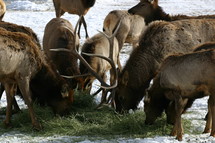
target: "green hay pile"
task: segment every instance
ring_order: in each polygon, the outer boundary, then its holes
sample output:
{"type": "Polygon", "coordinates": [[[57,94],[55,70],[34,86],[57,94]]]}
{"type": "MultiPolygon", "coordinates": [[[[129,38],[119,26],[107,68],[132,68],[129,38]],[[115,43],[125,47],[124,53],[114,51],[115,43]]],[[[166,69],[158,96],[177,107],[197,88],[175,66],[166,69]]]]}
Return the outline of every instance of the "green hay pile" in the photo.
{"type": "MultiPolygon", "coordinates": [[[[0,134],[10,131],[17,131],[22,133],[31,134],[31,136],[52,136],[56,135],[69,136],[82,136],[101,137],[105,139],[116,137],[134,138],[139,137],[141,138],[158,136],[164,135],[168,135],[172,129],[172,125],[167,125],[165,116],[163,116],[156,121],[154,125],[145,125],[145,115],[143,111],[137,111],[131,114],[120,115],[116,113],[110,108],[105,108],[98,110],[95,109],[96,105],[92,96],[84,93],[80,93],[76,92],[75,99],[72,110],[72,113],[66,117],[54,116],[50,108],[48,107],[40,107],[35,105],[34,108],[37,116],[44,128],[42,131],[36,131],[32,130],[31,121],[27,109],[23,109],[21,113],[15,114],[12,118],[12,122],[13,128],[5,129],[1,123],[0,130],[0,134]]],[[[189,121],[183,120],[186,125],[184,127],[187,134],[190,123],[189,121]]],[[[3,119],[0,120],[3,122],[3,119]]]]}

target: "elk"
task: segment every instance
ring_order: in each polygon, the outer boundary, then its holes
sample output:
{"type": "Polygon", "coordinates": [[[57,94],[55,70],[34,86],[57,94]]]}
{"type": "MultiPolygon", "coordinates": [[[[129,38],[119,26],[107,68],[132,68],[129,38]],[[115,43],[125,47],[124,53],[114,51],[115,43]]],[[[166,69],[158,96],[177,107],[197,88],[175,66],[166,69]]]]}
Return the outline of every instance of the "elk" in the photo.
{"type": "Polygon", "coordinates": [[[116,110],[119,112],[127,111],[130,109],[136,109],[138,104],[145,94],[146,90],[149,86],[151,81],[155,75],[160,65],[165,58],[170,55],[180,53],[186,53],[191,52],[193,47],[202,43],[213,41],[215,40],[215,20],[211,19],[190,19],[188,20],[183,20],[171,22],[160,21],[156,21],[148,25],[147,29],[144,32],[139,43],[139,45],[132,53],[122,71],[119,75],[118,84],[116,91],[115,97],[114,99],[116,103],[116,110]]]}
{"type": "Polygon", "coordinates": [[[1,22],[5,14],[6,10],[6,6],[4,1],[2,0],[0,0],[0,20],[1,22]]]}
{"type": "MultiPolygon", "coordinates": [[[[176,114],[174,109],[175,105],[175,102],[174,101],[170,101],[170,102],[171,103],[167,104],[165,106],[167,105],[167,108],[165,108],[165,110],[167,117],[167,123],[172,124],[176,123],[175,122],[175,116],[176,114]]],[[[193,52],[202,51],[211,49],[215,49],[214,42],[210,42],[206,43],[203,43],[203,44],[196,47],[194,47],[193,52]]],[[[185,113],[188,108],[190,108],[195,100],[196,99],[190,99],[190,97],[187,101],[187,98],[184,102],[184,108],[182,114],[185,113]]],[[[158,89],[152,88],[150,88],[151,93],[152,93],[158,89]]],[[[205,117],[205,121],[207,119],[208,113],[205,117]]],[[[164,94],[164,93],[160,91],[159,94],[164,94]]],[[[156,96],[161,96],[159,95],[153,95],[156,96]]],[[[157,94],[156,91],[155,94],[157,94]]],[[[164,108],[159,108],[162,109],[164,108]]],[[[199,98],[201,98],[200,96],[199,98]]]]}
{"type": "MultiPolygon", "coordinates": [[[[48,22],[46,26],[44,31],[43,42],[43,46],[45,53],[47,56],[52,62],[54,64],[61,75],[67,75],[65,76],[72,75],[80,75],[80,72],[78,62],[78,58],[76,57],[72,54],[68,52],[51,52],[50,49],[55,49],[64,48],[70,50],[74,50],[79,48],[79,42],[78,35],[71,32],[69,31],[74,31],[73,27],[71,23],[65,19],[61,18],[54,18],[48,22]],[[75,41],[76,45],[70,44],[75,42],[73,40],[74,35],[75,36],[77,36],[75,41]]],[[[75,79],[68,79],[69,82],[72,88],[76,88],[78,84],[81,88],[82,82],[81,78],[77,78],[75,79]]]]}
{"type": "MultiPolygon", "coordinates": [[[[137,15],[132,15],[127,12],[128,11],[122,10],[113,10],[106,16],[104,21],[103,24],[103,30],[106,34],[111,35],[115,30],[117,26],[117,24],[121,19],[121,23],[118,32],[116,33],[116,37],[118,41],[119,45],[119,51],[121,50],[124,44],[125,43],[129,43],[133,44],[133,47],[135,47],[138,45],[139,37],[144,29],[145,27],[143,18],[137,15]]],[[[118,67],[121,71],[122,67],[119,60],[118,65],[118,67]]]]}
{"type": "MultiPolygon", "coordinates": [[[[182,140],[183,128],[181,124],[181,115],[184,109],[185,104],[189,99],[193,100],[194,99],[203,97],[209,95],[208,106],[208,117],[204,131],[204,133],[209,133],[212,126],[212,128],[210,136],[215,137],[215,109],[214,105],[215,101],[213,96],[215,95],[215,50],[213,49],[191,53],[175,55],[170,56],[165,59],[160,68],[158,73],[154,79],[154,84],[160,88],[164,91],[164,96],[158,98],[162,99],[166,97],[168,99],[175,102],[175,113],[176,113],[174,126],[171,132],[171,136],[177,136],[176,138],[180,141],[182,140]]],[[[160,105],[156,104],[157,101],[156,96],[150,97],[150,94],[149,94],[145,103],[148,103],[145,105],[146,121],[147,124],[154,122],[155,116],[161,112],[160,105]]],[[[215,42],[213,46],[215,49],[215,42]]]]}
{"type": "MultiPolygon", "coordinates": [[[[0,27],[12,32],[21,32],[30,36],[33,42],[37,45],[39,49],[43,49],[42,48],[40,44],[40,42],[35,32],[30,28],[25,26],[19,25],[12,23],[1,21],[0,22],[0,27]]],[[[14,105],[13,103],[14,108],[13,106],[15,112],[19,112],[20,110],[20,109],[17,103],[16,104],[16,100],[14,100],[14,105]]],[[[3,84],[1,84],[0,89],[0,98],[1,98],[4,91],[5,90],[3,84]]],[[[21,95],[20,94],[20,91],[18,89],[17,94],[21,95]]]]}
{"type": "Polygon", "coordinates": [[[103,23],[103,31],[108,34],[112,34],[114,32],[118,22],[119,21],[122,19],[121,25],[116,35],[116,37],[119,43],[120,51],[122,48],[124,43],[131,43],[135,48],[137,45],[139,40],[139,36],[140,36],[145,27],[144,22],[144,18],[143,18],[140,16],[136,15],[132,15],[127,12],[129,11],[121,10],[114,10],[110,12],[109,13],[105,18],[104,22],[103,23]]]}
{"type": "Polygon", "coordinates": [[[86,15],[86,14],[91,7],[94,6],[95,2],[95,0],[53,0],[54,5],[56,14],[56,17],[59,18],[66,12],[70,13],[71,14],[75,14],[82,18],[80,21],[79,26],[78,34],[80,38],[80,30],[82,23],[84,26],[86,34],[86,38],[88,38],[87,25],[85,20],[83,16],[86,15]]]}
{"type": "MultiPolygon", "coordinates": [[[[103,34],[99,33],[86,40],[82,48],[81,52],[82,54],[81,55],[88,63],[97,74],[106,82],[107,78],[106,76],[106,72],[110,70],[110,84],[113,85],[114,81],[114,72],[112,69],[111,65],[106,61],[100,58],[96,57],[90,57],[84,54],[84,53],[100,55],[107,57],[109,56],[110,46],[110,44],[108,40],[103,34]]],[[[118,42],[116,38],[114,36],[113,47],[113,60],[116,67],[118,64],[119,58],[118,60],[119,51],[118,42]]],[[[90,92],[92,85],[93,82],[96,78],[94,76],[90,75],[89,76],[85,76],[84,80],[85,82],[85,90],[88,88],[90,92]]],[[[80,70],[82,74],[88,74],[88,69],[82,64],[84,63],[80,63],[80,70]]],[[[101,102],[102,103],[106,101],[105,99],[106,97],[104,90],[103,90],[101,102]]]]}
{"type": "Polygon", "coordinates": [[[42,51],[38,47],[32,40],[29,36],[20,32],[12,32],[8,31],[3,28],[0,28],[0,49],[1,47],[0,53],[1,57],[0,66],[0,82],[4,84],[6,92],[7,103],[6,116],[4,123],[6,127],[10,126],[11,113],[14,96],[17,86],[20,90],[24,100],[27,105],[32,123],[34,129],[41,130],[42,128],[41,124],[37,120],[32,104],[32,98],[38,98],[38,101],[42,101],[53,108],[54,113],[59,114],[66,114],[69,110],[73,101],[73,90],[69,88],[67,83],[56,71],[49,63],[42,51]]]}
{"type": "MultiPolygon", "coordinates": [[[[117,48],[118,43],[114,44],[114,42],[116,42],[115,36],[118,29],[119,29],[121,21],[119,21],[119,23],[117,27],[115,33],[114,31],[113,35],[109,36],[107,34],[100,32],[100,33],[104,35],[102,36],[103,35],[97,36],[103,39],[103,36],[104,36],[108,39],[109,43],[109,47],[105,47],[107,45],[101,43],[101,46],[105,46],[104,47],[100,47],[102,50],[100,50],[101,51],[105,49],[106,48],[110,49],[108,50],[109,53],[107,58],[106,53],[107,51],[103,52],[98,52],[99,50],[95,50],[95,51],[99,53],[87,53],[83,52],[84,50],[81,52],[82,56],[80,55],[79,54],[76,47],[74,50],[65,49],[67,48],[50,49],[50,51],[55,52],[66,52],[70,53],[74,56],[80,60],[82,72],[87,74],[85,74],[72,76],[69,76],[61,75],[66,78],[71,78],[83,76],[87,76],[90,74],[96,78],[101,84],[101,86],[99,86],[107,91],[114,89],[117,85],[117,81],[118,75],[115,63],[115,55],[117,55],[113,52],[117,51],[118,46],[117,48]],[[97,59],[94,57],[98,57],[103,59],[107,61],[111,67],[111,73],[113,73],[111,76],[111,81],[110,85],[107,84],[105,80],[100,73],[98,73],[96,72],[100,70],[98,69],[94,69],[96,64],[97,64],[102,60],[97,60],[95,64],[91,66],[91,61],[88,61],[87,58],[85,58],[81,57],[84,55],[88,55],[87,56],[91,57],[91,59],[97,59]],[[115,46],[116,44],[116,48],[115,46]]],[[[75,27],[75,30],[69,29],[68,30],[75,35],[77,30],[78,24],[82,18],[81,16],[75,27]]],[[[72,44],[75,48],[76,42],[76,40],[77,36],[72,36],[74,42],[70,42],[71,46],[72,44]]],[[[99,46],[99,42],[95,42],[98,41],[107,43],[106,42],[105,40],[96,39],[93,43],[97,43],[95,44],[99,46]]],[[[86,46],[91,50],[95,49],[93,48],[95,47],[88,46],[90,47],[86,46]]],[[[89,83],[86,79],[86,81],[85,85],[87,85],[89,83]]],[[[102,62],[101,64],[107,64],[106,62],[102,62]]],[[[102,67],[102,65],[97,66],[100,67],[102,67]]],[[[93,37],[90,39],[94,39],[93,37]]],[[[88,52],[90,51],[88,50],[87,50],[88,52]]],[[[87,48],[82,48],[85,49],[87,48]]],[[[97,48],[98,49],[98,48],[96,45],[97,48]]]]}
{"type": "Polygon", "coordinates": [[[140,0],[140,2],[136,5],[128,10],[128,13],[142,16],[144,18],[145,22],[146,26],[147,25],[151,22],[157,20],[173,21],[177,20],[188,19],[200,19],[205,18],[214,19],[215,17],[215,15],[206,15],[196,16],[178,15],[174,15],[172,16],[164,12],[162,8],[158,5],[158,0],[140,0]]]}

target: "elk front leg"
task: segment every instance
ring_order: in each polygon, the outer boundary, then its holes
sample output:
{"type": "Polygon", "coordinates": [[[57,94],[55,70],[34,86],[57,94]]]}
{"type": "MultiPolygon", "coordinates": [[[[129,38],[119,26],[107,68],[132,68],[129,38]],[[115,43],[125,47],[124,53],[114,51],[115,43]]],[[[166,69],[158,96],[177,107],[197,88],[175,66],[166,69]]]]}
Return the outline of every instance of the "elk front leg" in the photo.
{"type": "Polygon", "coordinates": [[[33,127],[36,130],[41,130],[42,128],[41,124],[38,122],[34,111],[33,109],[33,105],[31,97],[32,97],[31,94],[29,83],[30,83],[29,78],[25,78],[21,80],[19,80],[18,84],[22,94],[25,102],[27,105],[31,119],[33,127]]]}
{"type": "Polygon", "coordinates": [[[183,100],[180,94],[180,91],[173,91],[172,93],[175,99],[175,104],[176,118],[173,129],[171,133],[172,136],[178,135],[176,137],[177,140],[182,141],[183,127],[182,128],[181,118],[181,114],[183,110],[183,100]]]}
{"type": "Polygon", "coordinates": [[[212,114],[211,109],[210,105],[211,107],[210,103],[210,99],[208,99],[208,112],[207,116],[206,125],[204,130],[203,133],[209,133],[211,128],[212,122],[212,115],[211,117],[212,114]]]}
{"type": "MultiPolygon", "coordinates": [[[[215,99],[214,94],[211,94],[213,95],[210,95],[209,101],[211,113],[212,119],[212,128],[210,136],[211,136],[215,137],[215,99]]],[[[215,93],[215,92],[213,92],[214,93],[215,93]]]]}

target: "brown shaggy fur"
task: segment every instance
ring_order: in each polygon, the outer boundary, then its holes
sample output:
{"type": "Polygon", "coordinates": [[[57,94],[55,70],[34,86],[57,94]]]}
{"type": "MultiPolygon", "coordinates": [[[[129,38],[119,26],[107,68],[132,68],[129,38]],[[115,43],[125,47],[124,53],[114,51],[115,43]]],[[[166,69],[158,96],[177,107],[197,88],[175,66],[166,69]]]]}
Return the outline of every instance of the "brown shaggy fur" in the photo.
{"type": "Polygon", "coordinates": [[[162,21],[158,21],[150,24],[142,36],[141,40],[138,47],[133,51],[122,72],[119,76],[118,86],[115,98],[116,103],[118,112],[119,111],[132,109],[136,109],[139,102],[145,94],[145,90],[149,87],[150,82],[155,75],[160,65],[165,58],[170,55],[174,54],[183,53],[187,53],[193,50],[192,47],[207,42],[211,41],[215,41],[215,20],[209,19],[193,19],[191,20],[184,20],[172,22],[171,23],[162,21]]]}
{"type": "Polygon", "coordinates": [[[209,18],[207,19],[215,18],[215,15],[207,15],[195,16],[177,15],[170,15],[164,12],[162,8],[158,5],[158,0],[151,0],[153,1],[145,0],[141,0],[138,4],[128,10],[128,11],[130,14],[134,14],[139,15],[143,17],[145,21],[146,26],[147,25],[151,22],[157,20],[173,21],[177,20],[188,19],[196,19],[209,18]]]}

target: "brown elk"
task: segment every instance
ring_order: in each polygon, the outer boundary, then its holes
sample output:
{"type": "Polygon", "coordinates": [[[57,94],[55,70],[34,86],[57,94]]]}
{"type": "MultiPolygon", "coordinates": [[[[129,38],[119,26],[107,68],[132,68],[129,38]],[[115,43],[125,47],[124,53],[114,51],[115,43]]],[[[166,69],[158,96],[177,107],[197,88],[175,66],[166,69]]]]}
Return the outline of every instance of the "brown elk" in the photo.
{"type": "Polygon", "coordinates": [[[0,82],[4,84],[6,92],[7,101],[6,118],[4,122],[6,127],[10,126],[10,121],[11,115],[12,105],[14,98],[14,92],[17,85],[22,94],[24,100],[28,107],[28,108],[32,123],[34,129],[40,130],[42,127],[38,121],[34,112],[32,104],[32,99],[31,97],[40,99],[38,101],[45,101],[45,103],[52,107],[54,113],[58,114],[62,114],[67,113],[73,101],[73,90],[68,89],[68,85],[66,82],[56,71],[48,62],[46,58],[42,52],[32,40],[29,36],[20,32],[11,32],[4,29],[0,27],[0,49],[1,47],[0,53],[1,57],[0,66],[0,82]]]}
{"type": "Polygon", "coordinates": [[[4,1],[2,0],[0,0],[0,20],[1,22],[5,14],[6,10],[6,6],[4,1]]]}
{"type": "MultiPolygon", "coordinates": [[[[53,63],[56,67],[60,74],[68,76],[69,75],[80,75],[80,72],[78,62],[78,58],[77,58],[72,54],[68,52],[51,52],[50,49],[54,49],[65,48],[69,50],[74,50],[79,48],[79,39],[77,33],[76,35],[75,34],[69,31],[74,31],[73,27],[71,23],[65,19],[61,18],[54,18],[48,22],[45,28],[43,40],[43,48],[47,56],[53,63]],[[74,43],[73,38],[75,36],[76,36],[76,41],[75,40],[76,45],[74,46],[70,43],[74,43]]],[[[77,85],[82,85],[81,81],[81,77],[76,79],[70,79],[68,80],[72,88],[76,88],[77,85]]]]}
{"type": "Polygon", "coordinates": [[[170,15],[164,12],[162,8],[158,5],[158,0],[140,0],[140,2],[136,5],[128,10],[128,13],[142,16],[144,18],[145,22],[146,26],[147,25],[151,22],[157,20],[173,21],[177,20],[188,19],[194,19],[211,18],[215,19],[215,15],[206,15],[196,16],[178,15],[170,15]]]}
{"type": "MultiPolygon", "coordinates": [[[[176,115],[174,107],[175,107],[175,103],[176,102],[172,101],[171,100],[169,104],[164,104],[166,103],[162,104],[168,107],[166,108],[165,109],[165,110],[167,118],[167,123],[174,124],[175,122],[175,115],[176,115]]],[[[215,49],[214,42],[207,42],[209,43],[205,43],[194,48],[193,52],[202,51],[210,49],[215,49]]],[[[188,108],[190,108],[195,100],[196,99],[189,99],[191,98],[184,100],[184,108],[182,113],[185,113],[188,108]]],[[[165,93],[160,91],[158,95],[156,92],[153,92],[158,90],[155,88],[150,88],[151,95],[149,96],[161,96],[162,93],[162,97],[164,94],[165,93]],[[151,94],[155,93],[155,95],[153,95],[151,94]]],[[[205,118],[206,119],[207,119],[208,113],[205,118]]],[[[162,107],[159,109],[163,109],[162,107]]],[[[200,96],[199,98],[201,98],[200,96]]]]}
{"type": "MultiPolygon", "coordinates": [[[[0,22],[0,27],[1,27],[9,31],[14,32],[21,32],[25,34],[26,34],[31,37],[33,42],[35,42],[35,44],[39,47],[37,48],[42,49],[40,43],[40,42],[35,32],[30,28],[25,26],[19,25],[12,23],[1,21],[0,22]]],[[[18,104],[17,105],[16,100],[14,100],[13,108],[15,112],[19,112],[20,110],[18,104]]],[[[1,84],[0,93],[0,97],[1,99],[4,89],[4,88],[3,84],[1,84]]],[[[19,89],[18,91],[17,91],[19,95],[20,93],[19,89]]]]}
{"type": "MultiPolygon", "coordinates": [[[[193,100],[194,99],[203,97],[209,95],[208,105],[208,109],[209,113],[205,128],[204,133],[209,133],[212,126],[212,128],[210,136],[215,137],[215,104],[214,96],[215,94],[215,49],[209,50],[191,53],[178,55],[172,55],[165,59],[161,66],[157,75],[154,79],[154,83],[160,88],[164,91],[164,96],[158,98],[166,98],[175,102],[175,113],[176,113],[174,126],[171,132],[171,135],[174,136],[176,135],[178,140],[180,141],[182,140],[183,128],[181,122],[181,115],[184,109],[185,104],[189,99],[193,100]]],[[[146,105],[145,106],[146,119],[146,123],[152,123],[156,119],[155,116],[157,116],[161,110],[159,105],[155,103],[159,100],[155,96],[151,97],[149,93],[149,95],[145,101],[146,105]]],[[[215,42],[212,46],[215,48],[215,42]]],[[[161,101],[159,104],[163,104],[161,101]]]]}
{"type": "Polygon", "coordinates": [[[150,24],[149,25],[143,34],[139,43],[139,45],[132,53],[125,66],[123,70],[119,75],[119,79],[115,97],[116,106],[116,110],[120,112],[124,110],[126,111],[130,109],[136,109],[138,104],[145,94],[146,89],[149,87],[151,81],[163,60],[169,55],[180,53],[185,53],[189,52],[193,50],[191,47],[210,41],[215,41],[215,20],[211,19],[191,19],[189,20],[183,20],[171,22],[160,21],[156,21],[150,24]]]}
{"type": "Polygon", "coordinates": [[[118,22],[119,21],[122,19],[121,25],[116,35],[116,37],[119,43],[119,49],[121,50],[123,46],[124,43],[131,43],[135,48],[137,45],[139,40],[139,36],[140,36],[145,27],[144,22],[144,18],[143,18],[140,16],[136,15],[132,15],[127,12],[129,11],[121,10],[113,10],[106,16],[104,21],[103,24],[103,31],[108,34],[112,34],[114,32],[118,22]]]}
{"type": "MultiPolygon", "coordinates": [[[[86,40],[83,46],[81,51],[82,53],[86,53],[100,55],[107,57],[109,56],[110,46],[110,44],[108,40],[103,34],[99,33],[86,40]]],[[[115,79],[114,78],[114,71],[110,69],[112,69],[111,65],[106,61],[97,57],[90,57],[84,54],[81,54],[82,56],[88,63],[97,74],[106,82],[107,78],[106,76],[106,72],[110,70],[110,84],[113,85],[115,79]]],[[[119,51],[118,42],[116,38],[114,36],[113,51],[113,60],[115,65],[117,66],[118,64],[119,59],[118,58],[119,51]]],[[[89,88],[89,92],[91,90],[92,86],[92,82],[96,79],[94,76],[90,75],[84,78],[85,84],[85,89],[89,88]]],[[[88,69],[82,64],[84,63],[80,63],[80,70],[82,74],[86,74],[88,73],[88,69]]],[[[101,102],[104,100],[105,102],[105,92],[103,91],[101,102]]]]}
{"type": "MultiPolygon", "coordinates": [[[[117,26],[117,24],[121,19],[121,23],[118,32],[116,33],[116,37],[118,41],[119,45],[119,51],[121,50],[124,44],[125,43],[129,43],[133,44],[133,47],[136,47],[138,44],[139,38],[141,34],[145,27],[143,18],[137,15],[132,15],[127,12],[128,11],[122,10],[113,10],[106,16],[104,21],[103,24],[103,31],[109,35],[113,34],[117,26]]],[[[118,62],[118,66],[121,71],[122,68],[120,62],[118,62]]]]}
{"type": "MultiPolygon", "coordinates": [[[[54,5],[55,9],[56,15],[57,18],[61,17],[65,12],[67,12],[71,14],[75,14],[79,16],[83,16],[87,13],[90,8],[95,4],[95,0],[53,0],[54,5]]],[[[87,25],[85,20],[84,17],[82,17],[82,18],[79,24],[79,27],[78,34],[80,38],[80,32],[81,24],[83,24],[85,29],[86,34],[86,38],[88,38],[87,25]]]]}
{"type": "MultiPolygon", "coordinates": [[[[118,43],[115,44],[115,42],[117,42],[115,37],[116,33],[120,26],[121,21],[119,21],[119,23],[114,33],[110,36],[107,35],[107,34],[100,32],[103,35],[97,34],[99,35],[97,38],[99,37],[104,40],[102,40],[93,38],[90,38],[94,40],[93,42],[94,44],[99,45],[99,43],[100,42],[102,47],[100,47],[103,50],[98,50],[99,47],[97,46],[96,45],[97,49],[93,51],[97,53],[93,53],[88,51],[90,50],[86,50],[90,53],[86,53],[83,51],[81,52],[82,56],[78,53],[77,48],[75,48],[72,50],[65,48],[50,49],[50,51],[55,52],[68,52],[72,54],[75,57],[79,59],[81,64],[82,72],[87,74],[85,74],[72,76],[66,76],[64,75],[65,78],[71,78],[83,76],[89,76],[89,74],[90,74],[96,78],[101,84],[101,88],[105,89],[107,91],[114,89],[117,85],[117,81],[118,75],[115,63],[116,59],[115,55],[117,54],[113,52],[119,51],[118,50],[118,43]],[[85,58],[81,57],[84,55],[86,55],[90,57],[95,60],[96,58],[94,57],[98,57],[103,59],[107,61],[107,62],[101,62],[101,64],[110,65],[111,67],[111,81],[110,85],[107,84],[105,80],[100,73],[98,73],[96,72],[100,70],[98,68],[94,69],[96,64],[100,64],[100,61],[102,60],[97,59],[95,63],[91,65],[91,61],[85,60],[89,58],[85,58]],[[103,39],[104,37],[102,36],[105,36],[108,40],[109,44],[102,44],[104,42],[106,42],[107,41],[103,39]],[[107,57],[106,52],[107,52],[106,48],[109,49],[108,52],[109,53],[107,57]],[[108,61],[109,64],[107,64],[108,61]],[[99,41],[99,42],[98,42],[95,41],[99,41]]],[[[82,18],[83,17],[80,17],[78,22],[77,23],[74,32],[72,29],[68,29],[74,35],[76,34],[76,32],[78,24],[82,18]]],[[[72,37],[74,42],[70,42],[71,46],[72,44],[74,48],[76,44],[76,40],[77,36],[73,36],[72,37]]],[[[92,50],[93,50],[94,47],[88,46],[86,47],[92,50]]],[[[86,81],[86,86],[88,82],[89,83],[87,79],[86,81]]],[[[100,65],[97,67],[101,67],[104,65],[100,65]]]]}

